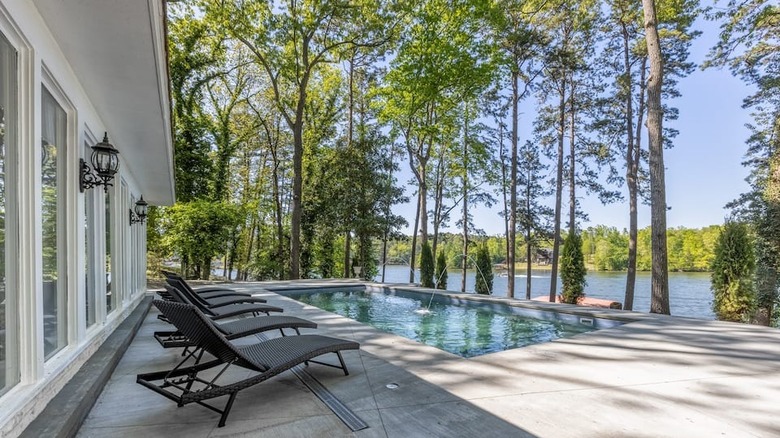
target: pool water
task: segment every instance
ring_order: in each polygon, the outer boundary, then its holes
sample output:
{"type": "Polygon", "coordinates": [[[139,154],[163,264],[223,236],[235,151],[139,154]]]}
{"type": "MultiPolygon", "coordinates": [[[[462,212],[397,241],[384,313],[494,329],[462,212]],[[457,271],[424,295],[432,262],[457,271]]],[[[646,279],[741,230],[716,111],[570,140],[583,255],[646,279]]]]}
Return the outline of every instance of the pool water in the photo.
{"type": "Polygon", "coordinates": [[[289,296],[299,301],[355,320],[372,326],[380,330],[405,337],[464,357],[472,357],[549,341],[595,330],[591,327],[523,317],[509,312],[503,313],[477,307],[446,304],[435,301],[431,302],[429,307],[430,295],[425,294],[418,298],[360,291],[313,291],[289,296]]]}

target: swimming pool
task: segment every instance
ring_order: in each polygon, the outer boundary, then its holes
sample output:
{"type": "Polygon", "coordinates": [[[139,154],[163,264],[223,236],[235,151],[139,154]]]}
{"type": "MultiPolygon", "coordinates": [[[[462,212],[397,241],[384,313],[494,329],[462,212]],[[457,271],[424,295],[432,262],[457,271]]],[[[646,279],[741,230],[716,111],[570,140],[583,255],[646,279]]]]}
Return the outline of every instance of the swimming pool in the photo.
{"type": "Polygon", "coordinates": [[[362,290],[311,290],[285,292],[284,294],[304,303],[341,315],[372,326],[380,330],[405,337],[464,357],[472,357],[549,341],[595,330],[599,326],[590,319],[581,324],[576,316],[570,314],[568,323],[553,312],[547,312],[547,319],[535,318],[516,314],[516,309],[507,305],[492,306],[479,303],[460,305],[450,303],[448,297],[438,294],[405,292],[395,293],[370,292],[362,290]]]}

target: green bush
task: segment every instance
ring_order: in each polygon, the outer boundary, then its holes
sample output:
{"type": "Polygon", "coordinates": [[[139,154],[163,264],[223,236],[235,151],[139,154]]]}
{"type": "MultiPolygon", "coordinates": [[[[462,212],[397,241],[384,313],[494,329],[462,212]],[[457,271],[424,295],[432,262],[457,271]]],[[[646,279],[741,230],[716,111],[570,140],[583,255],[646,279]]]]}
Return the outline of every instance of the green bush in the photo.
{"type": "Polygon", "coordinates": [[[712,264],[711,287],[714,295],[713,310],[718,319],[727,321],[744,322],[748,321],[754,308],[755,298],[754,284],[752,280],[755,269],[755,257],[752,243],[748,233],[747,227],[744,223],[728,221],[718,239],[715,248],[715,256],[712,264]]]}
{"type": "Polygon", "coordinates": [[[434,265],[432,251],[427,241],[422,246],[421,252],[420,269],[421,283],[422,287],[430,288],[434,288],[434,283],[433,279],[434,273],[434,265]]]}
{"type": "Polygon", "coordinates": [[[492,263],[487,245],[482,244],[477,251],[476,260],[476,292],[480,294],[489,294],[492,292],[493,284],[493,280],[492,263]]]}
{"type": "Polygon", "coordinates": [[[581,237],[576,232],[570,234],[565,238],[562,251],[560,258],[560,271],[562,282],[562,302],[572,304],[576,304],[580,298],[585,297],[584,287],[586,284],[586,271],[582,249],[582,244],[581,237]]]}
{"type": "Polygon", "coordinates": [[[436,261],[435,283],[435,287],[438,289],[446,290],[448,281],[447,262],[446,257],[444,251],[440,251],[436,261]]]}

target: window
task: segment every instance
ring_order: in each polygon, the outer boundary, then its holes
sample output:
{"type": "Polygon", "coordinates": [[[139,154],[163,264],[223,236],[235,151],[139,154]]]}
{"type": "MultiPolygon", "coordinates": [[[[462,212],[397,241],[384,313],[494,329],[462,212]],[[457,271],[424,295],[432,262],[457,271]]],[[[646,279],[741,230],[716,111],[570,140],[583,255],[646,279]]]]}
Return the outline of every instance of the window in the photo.
{"type": "MultiPolygon", "coordinates": [[[[96,322],[96,287],[94,275],[95,264],[94,243],[95,218],[94,214],[95,204],[95,194],[100,192],[96,190],[88,190],[84,192],[85,198],[85,217],[84,229],[85,243],[85,269],[84,288],[86,311],[86,327],[89,328],[96,322]]],[[[84,148],[84,153],[85,161],[89,161],[91,154],[91,149],[89,145],[85,143],[84,148]]]]}
{"type": "Polygon", "coordinates": [[[0,395],[20,380],[15,350],[17,346],[15,315],[16,301],[16,294],[13,283],[14,268],[12,267],[14,250],[13,228],[14,216],[13,191],[14,181],[17,116],[17,53],[6,39],[0,33],[0,395]]]}
{"type": "Polygon", "coordinates": [[[42,87],[42,132],[41,155],[41,179],[42,187],[41,200],[42,222],[43,290],[43,316],[44,355],[47,360],[67,344],[67,285],[63,255],[65,235],[64,228],[64,178],[66,131],[67,115],[48,90],[42,87]]]}

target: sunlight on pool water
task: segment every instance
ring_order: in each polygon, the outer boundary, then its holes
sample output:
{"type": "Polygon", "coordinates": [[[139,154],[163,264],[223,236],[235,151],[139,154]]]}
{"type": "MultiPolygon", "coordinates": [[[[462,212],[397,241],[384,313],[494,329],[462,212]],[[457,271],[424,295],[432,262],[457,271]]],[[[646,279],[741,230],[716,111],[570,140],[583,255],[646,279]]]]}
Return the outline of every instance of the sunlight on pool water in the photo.
{"type": "Polygon", "coordinates": [[[423,294],[420,299],[360,291],[312,291],[291,297],[300,301],[372,326],[380,330],[402,336],[465,357],[471,357],[549,341],[590,331],[594,328],[523,317],[509,313],[498,313],[491,310],[468,306],[450,305],[432,301],[428,310],[431,295],[423,294]]]}

